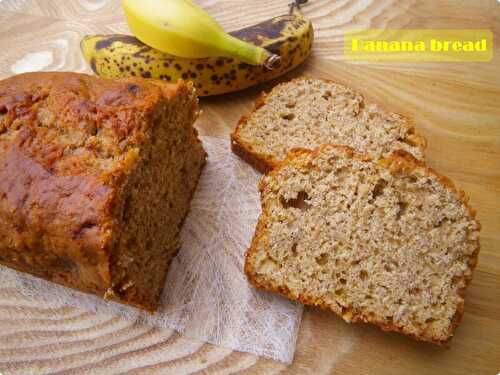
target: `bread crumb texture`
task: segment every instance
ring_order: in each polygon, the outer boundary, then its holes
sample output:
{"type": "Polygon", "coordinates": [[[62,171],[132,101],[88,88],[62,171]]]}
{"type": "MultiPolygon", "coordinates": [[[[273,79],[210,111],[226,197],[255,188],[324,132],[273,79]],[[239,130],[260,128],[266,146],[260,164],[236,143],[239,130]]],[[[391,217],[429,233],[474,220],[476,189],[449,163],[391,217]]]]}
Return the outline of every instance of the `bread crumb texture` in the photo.
{"type": "Polygon", "coordinates": [[[365,153],[375,158],[387,156],[396,150],[404,150],[418,159],[424,159],[425,139],[416,134],[412,121],[398,114],[387,112],[375,104],[366,102],[362,95],[342,85],[329,81],[310,78],[300,78],[278,85],[268,94],[259,99],[253,112],[241,119],[232,136],[232,150],[262,171],[267,171],[283,160],[289,151],[295,148],[313,149],[325,143],[351,146],[356,151],[365,153]]]}
{"type": "Polygon", "coordinates": [[[422,340],[440,344],[450,339],[463,313],[464,293],[476,264],[479,248],[479,226],[463,192],[457,191],[449,180],[439,175],[405,152],[399,152],[375,162],[347,147],[325,145],[314,151],[296,149],[275,169],[263,178],[260,184],[262,204],[262,212],[252,244],[247,253],[245,268],[248,278],[255,286],[284,294],[291,299],[332,310],[349,322],[369,322],[388,330],[398,331],[422,340]]]}

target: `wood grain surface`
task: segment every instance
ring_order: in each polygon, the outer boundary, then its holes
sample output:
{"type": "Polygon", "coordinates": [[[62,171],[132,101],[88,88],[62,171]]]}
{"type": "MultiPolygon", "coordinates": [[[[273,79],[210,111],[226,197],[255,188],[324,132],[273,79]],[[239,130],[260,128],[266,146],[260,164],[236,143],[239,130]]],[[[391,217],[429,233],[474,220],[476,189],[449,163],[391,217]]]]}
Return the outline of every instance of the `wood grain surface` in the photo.
{"type": "MultiPolygon", "coordinates": [[[[250,374],[328,374],[497,374],[500,370],[500,56],[500,4],[494,0],[419,1],[415,0],[312,0],[303,10],[313,21],[316,32],[314,54],[307,64],[288,76],[304,74],[333,79],[353,87],[387,108],[413,117],[420,133],[427,137],[429,145],[427,152],[429,164],[440,172],[450,177],[469,194],[482,225],[479,265],[467,294],[465,316],[449,348],[440,348],[415,342],[398,334],[385,333],[366,325],[349,325],[329,313],[306,307],[294,362],[290,366],[188,339],[174,332],[129,323],[119,318],[100,316],[69,308],[52,310],[40,305],[34,306],[13,290],[0,287],[0,372],[4,374],[180,374],[189,373],[226,374],[238,372],[250,374]],[[367,28],[487,28],[495,32],[495,56],[491,63],[342,63],[342,29],[367,28]]],[[[88,33],[127,32],[119,2],[108,0],[0,0],[0,79],[27,70],[61,70],[89,72],[78,50],[79,38],[88,33]]],[[[241,115],[249,110],[261,90],[271,87],[267,84],[238,94],[205,99],[201,102],[204,112],[197,124],[202,134],[227,137],[241,115]]],[[[199,0],[201,4],[229,30],[246,26],[284,12],[289,0],[199,0]]]]}

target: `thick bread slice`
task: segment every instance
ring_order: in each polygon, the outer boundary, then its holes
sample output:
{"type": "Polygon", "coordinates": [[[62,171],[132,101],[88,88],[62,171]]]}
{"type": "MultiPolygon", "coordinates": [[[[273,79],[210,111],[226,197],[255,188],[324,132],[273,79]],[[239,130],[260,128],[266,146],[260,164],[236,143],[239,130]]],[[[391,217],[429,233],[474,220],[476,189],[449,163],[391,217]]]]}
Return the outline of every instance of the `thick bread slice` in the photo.
{"type": "Polygon", "coordinates": [[[412,154],[415,158],[423,160],[424,139],[414,133],[414,127],[410,120],[398,114],[386,112],[375,104],[365,102],[363,96],[344,86],[330,81],[310,78],[299,78],[276,86],[268,95],[263,95],[257,102],[254,111],[247,116],[242,117],[231,137],[233,151],[262,172],[270,170],[282,160],[291,149],[296,148],[312,149],[327,143],[350,146],[359,152],[366,153],[376,159],[382,156],[387,156],[396,150],[403,150],[412,154]]]}
{"type": "Polygon", "coordinates": [[[294,149],[285,160],[261,180],[262,213],[251,245],[246,256],[245,271],[251,283],[257,287],[283,294],[293,300],[329,309],[350,322],[370,322],[386,330],[399,331],[420,340],[441,344],[450,339],[463,314],[465,288],[470,282],[479,251],[479,225],[464,193],[456,189],[451,181],[441,176],[403,151],[375,162],[347,147],[325,145],[314,151],[294,149]]]}

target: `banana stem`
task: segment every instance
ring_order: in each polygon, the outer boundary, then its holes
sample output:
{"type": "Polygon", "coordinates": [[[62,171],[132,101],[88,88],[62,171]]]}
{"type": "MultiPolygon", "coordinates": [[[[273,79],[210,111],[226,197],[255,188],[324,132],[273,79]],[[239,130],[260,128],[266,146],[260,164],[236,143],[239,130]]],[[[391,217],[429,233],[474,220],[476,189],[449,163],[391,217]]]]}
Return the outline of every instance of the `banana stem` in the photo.
{"type": "Polygon", "coordinates": [[[280,58],[279,56],[272,53],[261,47],[259,47],[232,36],[228,34],[227,36],[230,40],[232,42],[228,44],[232,46],[231,52],[238,58],[242,61],[248,64],[253,65],[263,65],[269,69],[273,69],[279,64],[280,58]]]}
{"type": "Polygon", "coordinates": [[[294,0],[290,5],[289,3],[290,10],[289,12],[291,16],[295,11],[301,12],[300,11],[300,6],[307,3],[309,1],[307,0],[294,0]]]}

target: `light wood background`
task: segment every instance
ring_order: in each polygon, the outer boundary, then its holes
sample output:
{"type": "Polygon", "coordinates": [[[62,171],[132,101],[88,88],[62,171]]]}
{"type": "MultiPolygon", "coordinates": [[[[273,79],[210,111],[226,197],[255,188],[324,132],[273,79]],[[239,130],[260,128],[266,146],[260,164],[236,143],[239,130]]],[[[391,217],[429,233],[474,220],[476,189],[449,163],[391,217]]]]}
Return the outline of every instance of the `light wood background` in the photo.
{"type": "MultiPolygon", "coordinates": [[[[419,131],[429,139],[428,158],[430,165],[451,178],[468,193],[483,225],[479,265],[467,296],[465,317],[448,349],[417,343],[398,334],[385,333],[367,325],[348,325],[333,315],[313,308],[305,308],[295,359],[291,366],[187,339],[172,331],[131,324],[118,318],[97,316],[75,309],[50,310],[42,305],[33,306],[15,291],[0,287],[0,372],[7,374],[109,374],[122,373],[145,374],[179,374],[197,372],[212,374],[246,373],[251,374],[325,374],[329,373],[348,374],[497,374],[500,370],[500,56],[500,4],[495,0],[418,1],[414,0],[311,0],[303,10],[313,21],[316,32],[314,54],[307,64],[291,75],[305,74],[334,79],[349,84],[386,107],[414,117],[419,131]],[[491,63],[373,63],[349,64],[342,61],[342,29],[369,28],[488,28],[494,32],[496,55],[491,63]]],[[[78,41],[86,33],[127,32],[118,0],[0,0],[0,79],[27,69],[89,71],[79,54],[78,41]]],[[[285,12],[288,0],[198,0],[201,4],[230,31],[285,12]]],[[[229,96],[202,100],[204,114],[197,124],[203,134],[227,137],[241,115],[248,111],[259,92],[268,85],[229,96]]]]}

